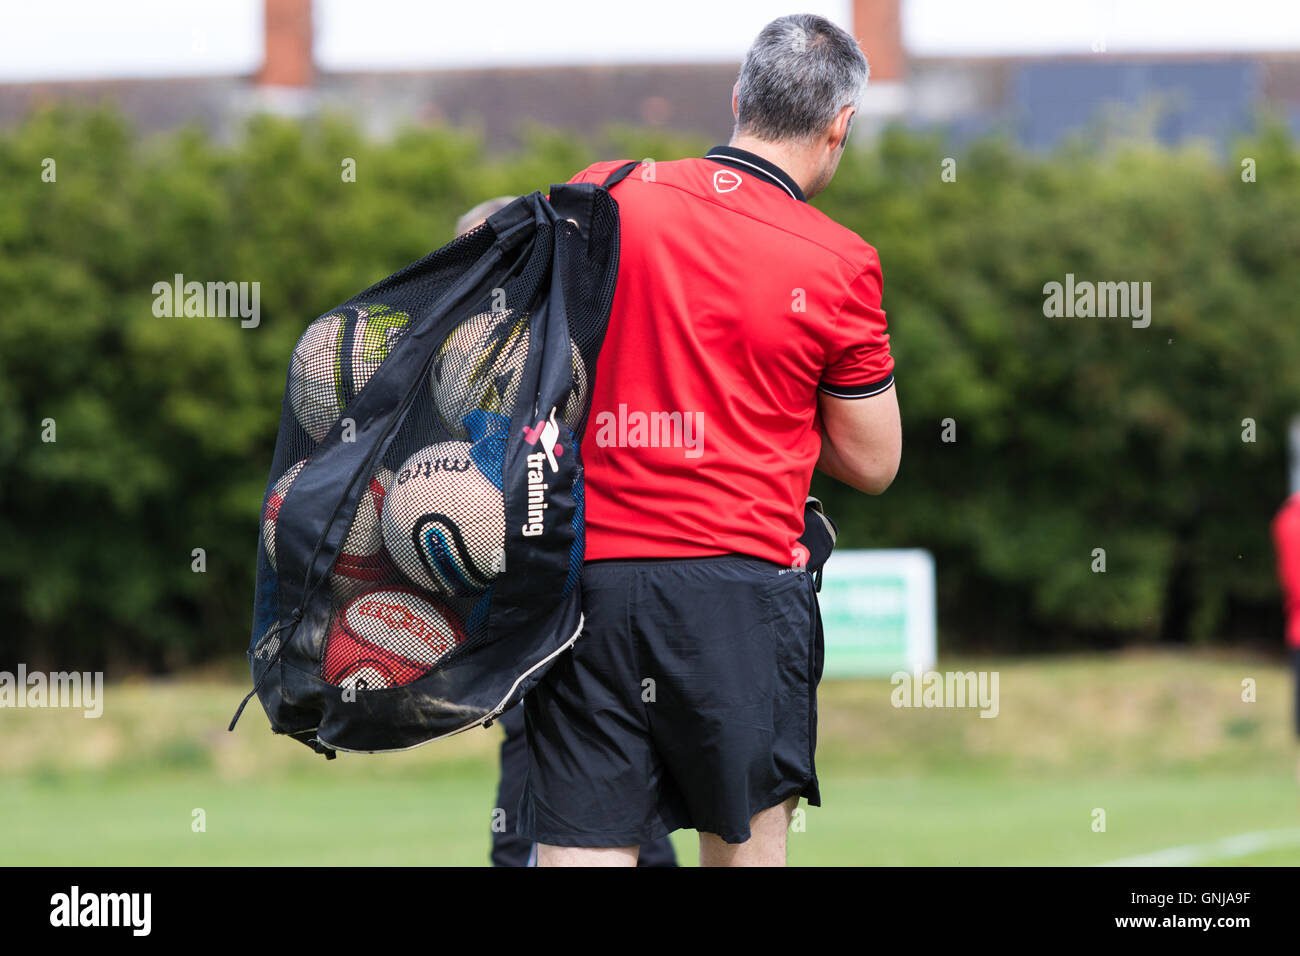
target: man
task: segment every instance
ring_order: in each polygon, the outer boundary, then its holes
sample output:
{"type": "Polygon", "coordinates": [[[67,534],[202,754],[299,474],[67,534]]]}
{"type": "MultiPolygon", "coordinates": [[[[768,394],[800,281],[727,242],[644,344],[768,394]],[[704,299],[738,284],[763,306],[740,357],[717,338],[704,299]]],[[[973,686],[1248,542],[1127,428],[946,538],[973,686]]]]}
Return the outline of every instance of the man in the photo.
{"type": "MultiPolygon", "coordinates": [[[[746,57],[731,98],[736,127],[730,143],[700,158],[644,165],[613,188],[622,224],[621,268],[608,333],[598,361],[583,447],[587,497],[583,635],[525,700],[530,770],[520,810],[520,833],[539,843],[539,865],[636,865],[639,846],[681,827],[699,830],[701,865],[783,865],[786,833],[800,795],[820,805],[813,759],[821,644],[814,589],[800,552],[804,499],[815,467],[869,494],[883,492],[897,472],[901,439],[876,251],[805,202],[829,183],[841,158],[869,67],[853,38],[819,16],[782,17],[764,28],[746,57]]],[[[621,163],[603,161],[580,173],[573,181],[603,182],[621,163]]]]}
{"type": "MultiPolygon", "coordinates": [[[[535,848],[531,841],[515,833],[516,814],[527,770],[527,756],[522,705],[518,705],[504,712],[498,722],[504,732],[499,758],[500,772],[496,807],[504,811],[503,825],[492,828],[491,864],[500,867],[524,867],[535,861],[535,848]]],[[[456,235],[460,236],[478,227],[490,216],[509,205],[517,197],[501,196],[481,202],[462,215],[456,222],[456,235]]],[[[644,846],[638,864],[643,867],[676,866],[675,852],[670,841],[665,837],[644,846]]]]}
{"type": "MultiPolygon", "coordinates": [[[[1292,422],[1290,433],[1291,481],[1292,494],[1283,503],[1272,522],[1271,530],[1275,548],[1278,574],[1283,597],[1286,626],[1286,642],[1293,658],[1295,730],[1300,735],[1300,417],[1292,422]]],[[[1297,766],[1297,779],[1300,779],[1300,765],[1297,766]]]]}
{"type": "Polygon", "coordinates": [[[484,223],[487,218],[504,208],[518,197],[512,196],[498,196],[479,203],[463,214],[458,219],[455,226],[456,236],[458,237],[476,228],[484,223]]]}

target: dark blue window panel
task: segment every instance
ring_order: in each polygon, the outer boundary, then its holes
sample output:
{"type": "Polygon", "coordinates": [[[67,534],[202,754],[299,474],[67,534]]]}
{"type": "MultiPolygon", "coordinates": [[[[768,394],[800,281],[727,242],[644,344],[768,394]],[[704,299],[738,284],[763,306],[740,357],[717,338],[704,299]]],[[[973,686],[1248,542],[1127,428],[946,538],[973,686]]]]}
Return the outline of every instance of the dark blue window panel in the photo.
{"type": "Polygon", "coordinates": [[[1189,138],[1207,138],[1220,144],[1251,127],[1254,108],[1262,92],[1259,66],[1243,59],[1218,62],[1162,62],[1026,63],[1015,68],[1011,104],[1021,142],[1032,148],[1050,148],[1068,135],[1098,118],[1113,103],[1132,110],[1144,109],[1154,101],[1161,111],[1154,132],[1163,143],[1176,143],[1189,138]]]}

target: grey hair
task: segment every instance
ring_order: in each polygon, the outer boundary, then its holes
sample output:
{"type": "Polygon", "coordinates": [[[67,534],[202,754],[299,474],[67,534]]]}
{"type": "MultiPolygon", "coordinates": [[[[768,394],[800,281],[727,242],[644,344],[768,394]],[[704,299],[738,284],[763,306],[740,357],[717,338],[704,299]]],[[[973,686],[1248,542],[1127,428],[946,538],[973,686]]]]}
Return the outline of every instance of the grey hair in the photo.
{"type": "Polygon", "coordinates": [[[809,13],[781,17],[765,26],[747,53],[739,74],[737,132],[767,141],[810,140],[821,134],[845,105],[858,106],[870,71],[866,58],[854,37],[824,18],[809,13]]]}
{"type": "Polygon", "coordinates": [[[481,224],[489,217],[514,201],[518,197],[512,196],[499,196],[480,203],[469,210],[458,219],[455,227],[457,236],[464,234],[481,224]]]}

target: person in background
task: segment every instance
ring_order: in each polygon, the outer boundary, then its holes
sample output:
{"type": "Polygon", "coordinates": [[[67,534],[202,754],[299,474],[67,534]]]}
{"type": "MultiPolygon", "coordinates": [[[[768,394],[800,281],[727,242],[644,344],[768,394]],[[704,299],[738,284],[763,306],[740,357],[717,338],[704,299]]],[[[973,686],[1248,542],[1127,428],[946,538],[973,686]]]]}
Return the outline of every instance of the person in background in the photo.
{"type": "MultiPolygon", "coordinates": [[[[1271,529],[1276,553],[1279,580],[1283,596],[1286,623],[1285,636],[1293,661],[1295,691],[1295,730],[1300,736],[1300,417],[1291,425],[1291,494],[1282,505],[1273,520],[1271,529]]],[[[1300,764],[1297,765],[1297,778],[1300,782],[1300,764]]]]}
{"type": "MultiPolygon", "coordinates": [[[[505,734],[500,751],[500,776],[496,806],[505,812],[505,825],[501,828],[494,827],[492,835],[491,862],[495,867],[521,867],[535,864],[535,849],[533,843],[515,833],[517,809],[522,793],[528,766],[527,744],[524,727],[522,702],[502,714],[499,723],[505,734]]],[[[515,196],[500,196],[480,203],[463,214],[456,222],[456,235],[460,236],[478,227],[489,217],[514,201],[515,196]]],[[[666,837],[643,846],[639,866],[645,867],[677,866],[677,860],[671,843],[666,837]]]]}
{"type": "Polygon", "coordinates": [[[487,218],[504,208],[518,197],[512,196],[499,196],[482,202],[476,205],[463,214],[456,222],[456,238],[476,228],[484,223],[487,218]]]}

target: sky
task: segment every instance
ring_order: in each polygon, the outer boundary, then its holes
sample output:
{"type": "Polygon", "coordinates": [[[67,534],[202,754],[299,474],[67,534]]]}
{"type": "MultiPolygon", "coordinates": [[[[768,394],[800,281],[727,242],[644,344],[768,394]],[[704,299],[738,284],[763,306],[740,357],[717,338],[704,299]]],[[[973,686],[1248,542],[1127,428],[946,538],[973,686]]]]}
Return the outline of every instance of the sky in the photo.
{"type": "MultiPolygon", "coordinates": [[[[326,70],[416,70],[465,66],[649,62],[737,62],[763,23],[788,12],[815,12],[848,27],[851,0],[660,0],[580,6],[569,0],[315,0],[316,60],[326,70]]],[[[1104,47],[1107,52],[1300,50],[1300,3],[1287,0],[903,0],[904,43],[914,55],[1085,54],[1104,47]]],[[[261,62],[263,0],[0,0],[0,81],[252,73],[261,62]]]]}

